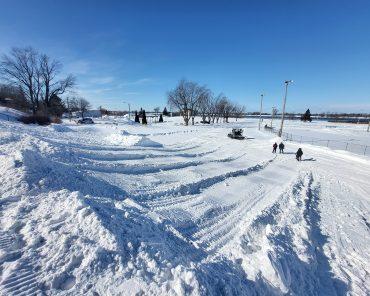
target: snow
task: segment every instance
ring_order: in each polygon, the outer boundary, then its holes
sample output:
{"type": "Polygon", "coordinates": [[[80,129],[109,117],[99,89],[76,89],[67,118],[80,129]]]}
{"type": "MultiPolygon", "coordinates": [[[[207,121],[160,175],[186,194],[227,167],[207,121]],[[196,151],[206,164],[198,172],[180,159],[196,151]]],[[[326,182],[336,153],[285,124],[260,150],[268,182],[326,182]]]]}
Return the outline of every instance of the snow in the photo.
{"type": "MultiPolygon", "coordinates": [[[[180,118],[165,118],[166,123],[141,126],[123,118],[96,118],[96,125],[77,125],[68,121],[62,124],[45,127],[24,124],[0,119],[0,294],[5,295],[216,295],[282,295],[366,295],[370,293],[370,235],[370,157],[314,145],[286,142],[286,154],[272,155],[272,143],[281,140],[274,135],[257,129],[258,121],[250,119],[227,124],[183,126],[180,118]],[[229,139],[226,134],[234,127],[244,128],[248,140],[240,141],[229,139]],[[302,162],[296,162],[294,152],[301,146],[304,153],[302,162]]],[[[346,140],[351,136],[362,144],[368,144],[369,136],[357,126],[339,124],[325,129],[325,123],[307,124],[287,121],[286,129],[314,137],[332,135],[335,139],[346,140]]]]}
{"type": "Polygon", "coordinates": [[[0,120],[15,121],[16,121],[21,117],[27,115],[26,113],[10,108],[6,107],[0,106],[0,120]]]}
{"type": "MultiPolygon", "coordinates": [[[[368,125],[363,124],[334,123],[323,121],[316,121],[304,123],[296,120],[285,121],[284,130],[294,141],[322,146],[326,146],[332,149],[344,151],[345,150],[362,155],[366,154],[366,155],[370,156],[370,137],[368,132],[366,132],[368,125]]],[[[276,120],[273,125],[277,130],[280,126],[280,121],[276,120]]],[[[270,121],[264,122],[270,125],[270,121]]]]}

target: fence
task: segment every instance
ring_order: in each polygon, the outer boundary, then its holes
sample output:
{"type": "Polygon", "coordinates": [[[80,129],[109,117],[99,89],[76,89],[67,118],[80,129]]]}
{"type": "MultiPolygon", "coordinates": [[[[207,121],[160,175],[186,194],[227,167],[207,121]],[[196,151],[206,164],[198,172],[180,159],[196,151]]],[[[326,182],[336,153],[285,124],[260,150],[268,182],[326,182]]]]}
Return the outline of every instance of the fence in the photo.
{"type": "MultiPolygon", "coordinates": [[[[314,145],[322,146],[337,150],[342,150],[347,151],[361,155],[366,155],[370,156],[370,146],[366,145],[359,144],[338,140],[321,139],[312,137],[307,137],[296,135],[290,133],[282,132],[281,138],[285,141],[292,141],[300,143],[304,143],[314,145]]],[[[268,127],[265,126],[265,130],[278,135],[278,131],[274,128],[268,127]]]]}

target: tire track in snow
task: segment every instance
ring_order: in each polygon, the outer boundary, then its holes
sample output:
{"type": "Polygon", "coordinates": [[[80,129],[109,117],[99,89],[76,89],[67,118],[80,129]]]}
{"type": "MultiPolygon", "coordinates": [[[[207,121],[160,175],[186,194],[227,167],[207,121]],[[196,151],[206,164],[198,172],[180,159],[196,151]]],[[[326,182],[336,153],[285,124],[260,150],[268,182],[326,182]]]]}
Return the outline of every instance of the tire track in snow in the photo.
{"type": "MultiPolygon", "coordinates": [[[[133,160],[137,160],[157,158],[168,158],[169,156],[168,154],[145,154],[134,153],[130,154],[80,154],[76,155],[76,157],[85,159],[101,161],[114,161],[133,160]]],[[[193,158],[202,157],[206,155],[211,154],[217,151],[217,149],[213,149],[215,150],[204,151],[206,152],[192,153],[181,153],[170,155],[171,158],[172,157],[193,158]]]]}
{"type": "Polygon", "coordinates": [[[40,295],[42,292],[41,286],[38,281],[38,277],[41,273],[35,269],[33,265],[28,262],[23,262],[20,268],[18,268],[12,272],[11,272],[9,276],[0,283],[0,290],[5,293],[2,295],[13,296],[27,296],[40,295]]]}
{"type": "MultiPolygon", "coordinates": [[[[164,216],[167,209],[171,214],[171,208],[184,208],[185,203],[187,208],[210,208],[198,219],[190,223],[190,227],[181,229],[180,226],[179,231],[188,237],[208,252],[212,254],[220,249],[235,237],[239,231],[239,224],[244,221],[249,212],[262,200],[271,194],[276,188],[271,186],[267,188],[261,184],[250,190],[248,196],[253,198],[244,199],[240,202],[216,208],[210,204],[204,202],[202,195],[188,196],[168,199],[167,197],[162,198],[158,201],[148,202],[149,206],[155,211],[163,212],[164,216]]],[[[274,161],[276,157],[267,162],[258,170],[253,170],[250,172],[259,172],[274,161]]],[[[287,161],[286,158],[278,158],[282,164],[287,161]]],[[[237,177],[246,176],[243,174],[237,177]]]]}
{"type": "Polygon", "coordinates": [[[306,173],[298,178],[277,200],[273,205],[267,208],[253,220],[245,234],[241,237],[240,246],[253,265],[266,264],[274,271],[274,275],[271,279],[282,293],[297,295],[307,294],[312,295],[345,295],[347,290],[345,283],[338,279],[333,277],[329,261],[324,252],[323,247],[326,243],[326,237],[322,233],[320,227],[320,213],[318,207],[320,196],[320,184],[314,184],[313,173],[306,173]],[[302,256],[307,259],[301,260],[302,256]]]}
{"type": "Polygon", "coordinates": [[[36,264],[27,260],[22,259],[25,243],[20,234],[15,233],[8,231],[0,233],[1,240],[0,245],[0,249],[6,254],[0,257],[0,267],[6,262],[12,262],[18,260],[17,268],[13,270],[4,278],[3,277],[0,283],[0,290],[2,295],[13,296],[26,296],[36,295],[41,292],[41,286],[38,280],[40,273],[36,267],[36,264]]]}
{"type": "Polygon", "coordinates": [[[192,236],[195,242],[211,253],[212,253],[220,249],[233,239],[239,232],[239,226],[246,218],[248,213],[255,207],[257,203],[264,199],[266,195],[270,194],[275,188],[271,188],[268,192],[264,186],[260,186],[254,193],[254,197],[232,206],[231,210],[223,212],[217,219],[214,219],[209,222],[204,223],[197,232],[195,232],[192,236]]]}
{"type": "Polygon", "coordinates": [[[187,184],[183,184],[175,188],[167,190],[160,192],[156,192],[148,194],[142,194],[136,197],[143,199],[151,199],[154,197],[162,197],[162,199],[153,201],[148,201],[147,204],[149,206],[159,205],[164,206],[169,206],[181,202],[186,202],[189,200],[194,198],[193,195],[198,195],[204,190],[218,183],[224,182],[226,179],[242,176],[246,176],[252,173],[255,173],[261,171],[274,161],[275,157],[274,158],[262,163],[252,166],[248,168],[234,171],[212,177],[206,178],[196,182],[187,184]],[[177,195],[179,197],[172,197],[177,195]]]}
{"type": "MultiPolygon", "coordinates": [[[[128,146],[124,147],[120,146],[94,146],[75,144],[70,143],[68,147],[74,148],[78,150],[97,151],[143,151],[141,152],[148,151],[167,152],[171,153],[192,150],[200,147],[203,146],[199,144],[187,147],[172,148],[156,147],[152,147],[132,146],[128,146]]],[[[53,145],[56,142],[49,140],[50,142],[54,142],[53,145]]],[[[59,144],[57,145],[63,145],[61,144],[57,143],[59,144]]]]}
{"type": "MultiPolygon", "coordinates": [[[[253,191],[253,198],[234,204],[227,206],[223,206],[221,210],[216,210],[217,216],[215,212],[215,208],[211,207],[201,218],[194,222],[195,226],[190,229],[182,229],[179,231],[185,235],[208,252],[212,253],[221,248],[235,236],[238,231],[238,225],[242,222],[249,211],[268,194],[275,189],[272,188],[267,192],[265,187],[261,185],[253,191]]],[[[205,208],[210,205],[201,201],[202,196],[198,195],[196,196],[192,195],[183,197],[170,199],[166,198],[162,198],[158,201],[149,202],[148,205],[155,211],[165,211],[171,207],[183,207],[182,203],[187,203],[187,206],[205,208]]],[[[245,176],[262,170],[274,160],[275,158],[266,162],[262,165],[258,165],[251,167],[247,170],[242,170],[242,174],[224,174],[223,177],[238,177],[245,176]]],[[[200,190],[196,190],[192,193],[198,194],[200,190]]],[[[221,182],[226,179],[221,178],[221,182]]],[[[214,180],[219,180],[219,177],[214,180]]]]}
{"type": "Polygon", "coordinates": [[[136,165],[128,166],[121,165],[109,166],[93,166],[90,164],[87,165],[77,164],[76,167],[83,170],[87,171],[91,171],[103,173],[116,173],[130,175],[148,174],[157,173],[164,171],[177,170],[185,168],[198,166],[213,163],[231,162],[236,160],[244,156],[246,154],[243,154],[236,157],[229,157],[222,159],[211,160],[203,161],[199,161],[181,162],[170,164],[166,164],[144,165],[140,166],[136,165]]]}

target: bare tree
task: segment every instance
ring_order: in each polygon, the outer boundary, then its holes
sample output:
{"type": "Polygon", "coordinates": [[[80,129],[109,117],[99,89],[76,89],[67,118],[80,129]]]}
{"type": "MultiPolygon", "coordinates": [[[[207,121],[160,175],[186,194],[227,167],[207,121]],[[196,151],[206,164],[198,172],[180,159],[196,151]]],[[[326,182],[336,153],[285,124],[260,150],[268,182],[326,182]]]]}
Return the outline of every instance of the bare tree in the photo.
{"type": "Polygon", "coordinates": [[[204,86],[200,86],[196,83],[190,83],[192,84],[190,90],[190,114],[193,126],[195,122],[195,116],[197,116],[199,111],[199,107],[202,99],[209,95],[208,94],[209,90],[204,86]]]}
{"type": "Polygon", "coordinates": [[[42,98],[47,110],[50,106],[50,101],[52,97],[61,95],[75,86],[75,82],[76,80],[74,76],[70,74],[66,78],[62,79],[57,79],[60,73],[62,68],[62,64],[56,60],[51,60],[50,57],[45,54],[39,55],[40,72],[42,80],[42,98]]]}
{"type": "Polygon", "coordinates": [[[220,102],[220,107],[221,113],[223,117],[223,121],[227,123],[228,123],[228,120],[234,109],[234,107],[232,103],[231,103],[227,97],[224,97],[220,102]]]}
{"type": "Polygon", "coordinates": [[[75,86],[75,78],[72,74],[63,79],[58,78],[61,72],[62,64],[55,60],[51,60],[46,54],[39,54],[36,50],[31,47],[26,47],[24,48],[13,48],[8,56],[4,54],[0,62],[0,74],[10,83],[20,88],[22,92],[30,103],[32,111],[34,114],[39,110],[44,110],[46,113],[51,107],[51,100],[63,94],[75,86]]]}
{"type": "Polygon", "coordinates": [[[67,97],[65,101],[65,105],[69,116],[70,121],[72,117],[72,113],[78,111],[79,109],[79,105],[78,98],[72,97],[67,97]]]}
{"type": "Polygon", "coordinates": [[[156,107],[154,108],[155,116],[155,122],[157,122],[157,118],[160,108],[161,107],[156,107]]]}
{"type": "Polygon", "coordinates": [[[35,114],[39,106],[40,97],[42,85],[40,68],[38,64],[38,53],[31,47],[27,47],[25,48],[13,48],[9,55],[3,55],[0,64],[0,70],[1,76],[7,80],[10,84],[18,86],[29,101],[30,103],[33,114],[35,114]]]}
{"type": "Polygon", "coordinates": [[[225,114],[225,107],[228,101],[227,97],[223,94],[222,93],[217,96],[215,106],[215,113],[216,111],[215,118],[217,123],[218,123],[220,118],[222,117],[225,118],[224,116],[225,114]]]}
{"type": "Polygon", "coordinates": [[[91,106],[90,102],[83,98],[78,98],[77,101],[78,110],[80,111],[82,119],[83,118],[84,118],[85,111],[86,113],[91,107],[91,106]]]}
{"type": "Polygon", "coordinates": [[[205,124],[207,120],[206,119],[208,115],[208,123],[210,123],[210,116],[212,101],[212,94],[210,90],[206,89],[204,89],[204,91],[201,95],[199,100],[198,105],[199,114],[201,115],[203,124],[204,122],[205,124]]]}
{"type": "Polygon", "coordinates": [[[179,110],[184,120],[185,125],[189,124],[190,119],[192,119],[192,123],[194,126],[194,119],[197,113],[200,99],[206,90],[206,88],[198,85],[197,83],[185,80],[181,80],[176,88],[168,93],[168,104],[172,107],[179,110]]]}
{"type": "Polygon", "coordinates": [[[176,88],[167,94],[168,98],[168,104],[172,107],[176,109],[178,109],[184,120],[185,125],[188,125],[189,123],[190,118],[188,110],[189,110],[189,101],[187,92],[186,88],[187,88],[186,84],[188,83],[184,80],[181,80],[176,88]]]}
{"type": "Polygon", "coordinates": [[[245,112],[245,107],[237,104],[235,104],[234,109],[234,114],[237,122],[238,118],[242,118],[244,116],[245,112]]]}
{"type": "Polygon", "coordinates": [[[217,97],[212,96],[210,97],[210,101],[208,113],[208,121],[214,123],[216,119],[218,112],[217,108],[218,108],[220,97],[220,95],[216,96],[217,97]]]}

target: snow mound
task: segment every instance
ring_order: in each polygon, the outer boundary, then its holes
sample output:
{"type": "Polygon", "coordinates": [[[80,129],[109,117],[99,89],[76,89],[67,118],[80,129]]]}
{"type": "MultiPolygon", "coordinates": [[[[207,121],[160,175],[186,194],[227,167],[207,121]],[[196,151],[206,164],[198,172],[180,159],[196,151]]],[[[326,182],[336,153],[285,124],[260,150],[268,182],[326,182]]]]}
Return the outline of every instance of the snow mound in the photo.
{"type": "Polygon", "coordinates": [[[67,126],[59,124],[53,124],[49,127],[53,130],[57,132],[73,132],[73,130],[67,126]]]}
{"type": "Polygon", "coordinates": [[[155,147],[157,148],[162,147],[164,146],[160,143],[156,142],[152,140],[147,137],[143,136],[135,145],[135,146],[148,147],[155,147]]]}
{"type": "Polygon", "coordinates": [[[116,134],[112,134],[108,136],[107,136],[105,140],[106,140],[107,144],[116,145],[128,146],[132,146],[139,142],[141,138],[142,137],[134,135],[116,134]]]}
{"type": "Polygon", "coordinates": [[[159,148],[164,146],[160,143],[154,141],[145,136],[138,135],[134,135],[130,134],[126,131],[122,131],[121,133],[117,134],[112,134],[106,137],[105,141],[106,140],[107,144],[117,145],[128,146],[133,146],[148,147],[159,148]]]}
{"type": "Polygon", "coordinates": [[[18,121],[19,118],[28,114],[25,113],[11,108],[5,107],[1,107],[0,105],[0,119],[10,121],[18,121]]]}

